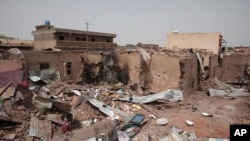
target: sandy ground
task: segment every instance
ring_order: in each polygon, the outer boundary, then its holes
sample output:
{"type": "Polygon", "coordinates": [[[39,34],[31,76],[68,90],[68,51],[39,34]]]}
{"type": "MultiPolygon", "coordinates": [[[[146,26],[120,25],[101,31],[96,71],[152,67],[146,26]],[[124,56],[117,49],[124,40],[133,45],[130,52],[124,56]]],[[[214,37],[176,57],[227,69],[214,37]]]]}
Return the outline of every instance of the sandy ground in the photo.
{"type": "MultiPolygon", "coordinates": [[[[163,105],[158,109],[154,110],[156,114],[169,120],[168,124],[164,126],[158,126],[156,123],[156,119],[149,119],[147,123],[143,126],[141,131],[134,137],[134,140],[141,140],[146,141],[150,134],[155,140],[165,135],[169,127],[174,126],[181,128],[189,132],[194,132],[197,138],[204,138],[208,137],[213,138],[229,138],[229,126],[232,124],[243,123],[250,124],[250,97],[227,98],[217,97],[211,97],[207,95],[205,91],[197,91],[190,96],[185,98],[182,102],[173,103],[172,105],[163,105]],[[203,112],[211,113],[214,117],[206,117],[201,114],[203,112]],[[193,126],[189,126],[185,123],[186,119],[191,121],[195,124],[193,126]],[[191,109],[193,104],[197,108],[196,112],[191,109]]],[[[145,115],[149,115],[149,113],[145,111],[141,111],[142,113],[145,112],[145,115]]]]}
{"type": "MultiPolygon", "coordinates": [[[[147,104],[145,109],[141,107],[141,109],[131,108],[130,110],[131,112],[144,114],[148,122],[142,126],[140,132],[132,139],[135,141],[147,141],[150,134],[153,139],[157,140],[165,135],[168,130],[171,126],[175,126],[179,128],[183,129],[188,132],[194,132],[197,138],[204,138],[208,137],[213,138],[229,138],[229,127],[231,124],[242,123],[250,124],[250,97],[225,98],[219,97],[209,97],[205,91],[198,91],[187,97],[184,97],[183,101],[179,102],[155,103],[147,104]],[[152,114],[158,117],[162,117],[167,118],[169,121],[168,125],[160,126],[156,124],[157,117],[155,120],[148,115],[152,114]],[[185,123],[186,119],[191,121],[195,124],[193,126],[189,126],[185,123]],[[205,117],[200,113],[205,112],[212,114],[212,117],[205,117]],[[192,108],[193,104],[198,109],[193,112],[192,108]]],[[[3,136],[8,134],[15,133],[16,135],[15,139],[28,140],[32,140],[29,136],[29,130],[30,114],[34,112],[33,110],[29,110],[23,106],[16,106],[12,108],[9,100],[4,103],[4,107],[7,113],[12,113],[12,116],[23,120],[24,121],[22,125],[14,128],[9,128],[4,130],[0,130],[0,135],[3,136]]],[[[73,130],[86,127],[82,123],[92,117],[96,118],[98,116],[101,120],[105,120],[107,118],[97,109],[92,107],[88,102],[84,102],[76,108],[77,114],[77,122],[74,122],[71,129],[73,130]]],[[[60,138],[60,125],[52,123],[53,133],[52,138],[56,140],[60,138]]],[[[132,107],[133,103],[124,102],[120,101],[116,101],[112,104],[114,104],[118,107],[125,107],[125,105],[132,107]]],[[[37,141],[40,139],[34,138],[33,141],[37,141]]],[[[112,103],[105,103],[110,105],[112,103]]]]}

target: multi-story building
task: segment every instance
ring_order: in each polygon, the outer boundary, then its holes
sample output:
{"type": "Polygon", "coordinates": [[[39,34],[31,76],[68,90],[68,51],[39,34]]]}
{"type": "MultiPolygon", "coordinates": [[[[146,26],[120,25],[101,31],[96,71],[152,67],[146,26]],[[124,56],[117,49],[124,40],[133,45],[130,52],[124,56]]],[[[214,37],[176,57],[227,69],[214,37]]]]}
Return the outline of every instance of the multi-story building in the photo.
{"type": "Polygon", "coordinates": [[[198,52],[201,53],[202,58],[202,62],[203,66],[209,66],[209,59],[211,55],[215,54],[219,54],[222,50],[223,47],[226,47],[226,42],[223,38],[223,36],[219,33],[183,33],[173,32],[167,35],[167,49],[174,50],[193,49],[198,52]]]}
{"type": "Polygon", "coordinates": [[[44,50],[50,49],[54,50],[58,49],[63,50],[113,50],[118,45],[115,43],[113,43],[113,40],[116,36],[116,34],[112,34],[106,33],[87,31],[68,29],[59,28],[55,28],[55,27],[50,25],[50,23],[44,23],[46,24],[42,25],[35,26],[36,30],[37,31],[32,31],[32,35],[34,36],[34,49],[39,51],[44,50]]]}
{"type": "Polygon", "coordinates": [[[174,32],[167,35],[167,49],[172,49],[176,48],[181,49],[190,49],[192,48],[196,50],[208,50],[206,51],[211,52],[214,54],[218,54],[222,46],[223,40],[223,38],[221,34],[219,33],[182,33],[174,32]]]}
{"type": "Polygon", "coordinates": [[[8,50],[12,48],[17,48],[21,50],[33,50],[33,41],[31,40],[21,40],[17,39],[19,40],[15,39],[0,39],[0,49],[4,50],[8,50]]]}

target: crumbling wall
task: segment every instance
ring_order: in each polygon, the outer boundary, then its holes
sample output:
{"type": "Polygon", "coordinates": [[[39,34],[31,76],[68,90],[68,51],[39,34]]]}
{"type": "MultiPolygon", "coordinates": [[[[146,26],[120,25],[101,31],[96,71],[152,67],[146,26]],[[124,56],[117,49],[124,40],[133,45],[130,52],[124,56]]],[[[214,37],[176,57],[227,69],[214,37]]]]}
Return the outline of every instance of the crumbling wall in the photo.
{"type": "Polygon", "coordinates": [[[102,81],[109,83],[116,83],[121,82],[125,84],[126,85],[130,82],[135,83],[139,83],[140,69],[140,54],[135,52],[133,53],[129,53],[125,52],[116,54],[118,53],[103,54],[103,53],[98,55],[96,54],[90,55],[86,55],[82,56],[82,57],[84,61],[83,66],[84,64],[83,74],[81,74],[83,78],[83,83],[99,83],[102,81]],[[89,57],[92,56],[91,58],[89,57]]]}
{"type": "Polygon", "coordinates": [[[41,51],[24,51],[23,53],[25,57],[24,58],[25,61],[27,65],[29,71],[39,71],[40,69],[40,64],[48,63],[50,68],[54,68],[60,72],[61,79],[64,80],[70,80],[75,79],[80,71],[81,67],[81,60],[80,55],[84,54],[82,53],[84,52],[59,52],[41,51]],[[65,71],[64,63],[69,63],[67,62],[71,62],[71,68],[72,72],[71,75],[67,75],[64,73],[65,71]]]}
{"type": "Polygon", "coordinates": [[[19,60],[0,60],[0,86],[4,86],[11,82],[12,83],[11,86],[15,87],[22,82],[23,76],[23,62],[19,60]]]}
{"type": "Polygon", "coordinates": [[[181,90],[183,90],[184,95],[189,95],[193,92],[197,90],[199,83],[199,66],[197,56],[193,54],[189,54],[188,56],[182,56],[180,59],[180,69],[181,73],[180,82],[180,86],[181,90]]]}
{"type": "Polygon", "coordinates": [[[125,71],[128,70],[129,81],[133,82],[134,83],[139,83],[140,81],[140,75],[141,71],[142,71],[140,66],[141,64],[141,56],[139,52],[134,52],[128,53],[130,52],[123,52],[125,53],[121,53],[117,54],[117,58],[119,62],[119,67],[120,65],[121,69],[125,71]]]}
{"type": "Polygon", "coordinates": [[[112,84],[120,82],[124,83],[125,85],[130,84],[136,84],[136,86],[140,86],[150,90],[152,92],[156,92],[163,91],[167,89],[182,89],[186,92],[189,93],[197,88],[198,65],[196,55],[186,57],[185,59],[179,57],[168,52],[155,52],[151,53],[151,59],[147,60],[148,61],[143,60],[141,54],[137,52],[109,53],[89,53],[78,51],[65,51],[55,52],[45,51],[41,52],[37,51],[24,51],[24,58],[27,64],[29,70],[36,71],[40,71],[40,63],[49,63],[50,68],[54,68],[59,71],[62,80],[77,80],[78,84],[97,84],[103,82],[112,83],[112,84]],[[65,63],[71,63],[71,75],[65,75],[65,63]]]}
{"type": "Polygon", "coordinates": [[[113,53],[109,54],[97,53],[87,53],[79,51],[78,52],[74,51],[71,52],[69,51],[54,52],[46,51],[41,52],[37,51],[24,51],[24,58],[27,63],[28,70],[33,71],[40,71],[40,64],[45,63],[49,64],[50,68],[54,68],[59,71],[62,80],[73,80],[77,79],[79,75],[81,75],[83,83],[98,83],[102,81],[110,83],[115,83],[122,82],[126,84],[130,81],[137,83],[139,82],[140,70],[139,71],[140,61],[140,53],[123,53],[117,54],[113,53]],[[64,63],[71,63],[71,75],[65,75],[65,68],[64,63]],[[84,62],[81,60],[84,59],[84,62]]]}
{"type": "Polygon", "coordinates": [[[233,54],[235,55],[225,56],[223,59],[222,66],[215,66],[214,69],[214,73],[213,77],[217,77],[219,80],[227,83],[236,82],[236,81],[238,77],[246,76],[246,66],[249,61],[250,63],[250,55],[240,54],[233,54]]]}
{"type": "Polygon", "coordinates": [[[179,58],[176,56],[168,55],[170,54],[153,53],[151,56],[151,60],[143,65],[143,70],[141,70],[146,72],[143,72],[145,84],[145,88],[150,88],[151,91],[159,92],[157,91],[163,91],[167,89],[177,89],[179,88],[180,72],[179,58]]]}
{"type": "Polygon", "coordinates": [[[214,78],[214,76],[215,68],[219,66],[218,59],[218,55],[214,55],[212,56],[211,56],[209,60],[210,60],[209,63],[209,76],[210,78],[214,78]]]}

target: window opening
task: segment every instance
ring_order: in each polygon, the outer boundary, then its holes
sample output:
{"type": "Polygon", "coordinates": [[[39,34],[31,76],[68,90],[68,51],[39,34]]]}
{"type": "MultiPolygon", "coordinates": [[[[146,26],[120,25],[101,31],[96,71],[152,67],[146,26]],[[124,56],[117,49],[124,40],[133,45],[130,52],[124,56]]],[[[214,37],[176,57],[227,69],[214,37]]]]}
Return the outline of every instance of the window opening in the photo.
{"type": "Polygon", "coordinates": [[[64,75],[67,76],[72,75],[72,71],[71,62],[66,62],[68,63],[64,63],[64,75]]]}
{"type": "Polygon", "coordinates": [[[48,63],[40,63],[39,66],[40,66],[40,70],[46,69],[50,68],[50,64],[48,63]]]}
{"type": "Polygon", "coordinates": [[[59,40],[64,40],[64,36],[59,36],[59,40]]]}

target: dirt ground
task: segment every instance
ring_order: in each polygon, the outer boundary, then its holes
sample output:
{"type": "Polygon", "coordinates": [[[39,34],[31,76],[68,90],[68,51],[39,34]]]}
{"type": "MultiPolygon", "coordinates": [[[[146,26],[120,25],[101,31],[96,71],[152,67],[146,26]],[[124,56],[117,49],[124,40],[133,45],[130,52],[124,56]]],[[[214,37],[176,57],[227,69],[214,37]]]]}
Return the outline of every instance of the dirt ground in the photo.
{"type": "MultiPolygon", "coordinates": [[[[189,132],[194,132],[197,138],[218,138],[229,139],[229,125],[240,123],[250,124],[250,97],[233,97],[235,98],[209,97],[206,91],[196,91],[196,92],[185,98],[180,102],[161,102],[148,104],[144,107],[128,102],[104,100],[105,96],[97,98],[109,105],[120,109],[124,111],[125,107],[130,107],[129,112],[144,114],[148,122],[142,126],[140,131],[137,135],[133,137],[132,141],[148,141],[148,134],[154,139],[157,140],[165,135],[171,126],[175,126],[189,132]],[[156,125],[156,120],[161,117],[166,118],[170,121],[167,125],[162,126],[156,125]],[[193,126],[189,126],[185,123],[186,119],[191,121],[195,124],[193,126]],[[212,117],[205,117],[200,113],[205,112],[212,114],[212,117]],[[155,119],[150,116],[151,114],[157,117],[155,119]],[[136,105],[141,108],[132,108],[136,105]],[[198,110],[192,110],[194,106],[198,110]]],[[[29,131],[30,115],[33,113],[37,113],[37,110],[33,110],[29,108],[31,106],[23,105],[17,105],[13,107],[11,105],[11,101],[9,100],[3,103],[5,111],[15,117],[23,122],[23,124],[19,126],[14,126],[0,130],[0,137],[3,136],[14,133],[16,135],[15,139],[37,141],[41,139],[35,138],[31,139],[29,136],[29,131]]],[[[76,121],[72,123],[71,128],[73,131],[82,128],[86,128],[83,122],[88,120],[91,118],[97,118],[101,120],[105,120],[108,118],[97,109],[93,107],[89,102],[83,102],[75,109],[77,113],[76,121]]],[[[52,140],[58,140],[62,137],[60,131],[60,125],[56,124],[52,122],[53,133],[52,136],[52,140]]]]}
{"type": "MultiPolygon", "coordinates": [[[[174,126],[181,128],[188,132],[194,132],[197,138],[214,138],[229,139],[229,126],[232,124],[236,124],[243,123],[250,124],[250,97],[225,98],[219,97],[209,97],[205,91],[198,91],[187,97],[185,97],[183,101],[178,103],[174,103],[171,105],[163,105],[158,109],[153,110],[161,117],[167,118],[170,122],[164,126],[158,126],[156,123],[156,119],[149,119],[147,123],[142,127],[140,132],[134,137],[134,140],[146,141],[150,134],[155,140],[165,135],[169,127],[174,126]],[[191,121],[195,124],[193,126],[189,126],[185,123],[186,119],[191,121]],[[212,117],[205,117],[200,113],[205,112],[212,114],[212,117]],[[198,108],[194,112],[192,109],[192,105],[198,108]]],[[[147,111],[141,111],[142,113],[145,112],[145,115],[149,115],[147,111]]]]}

